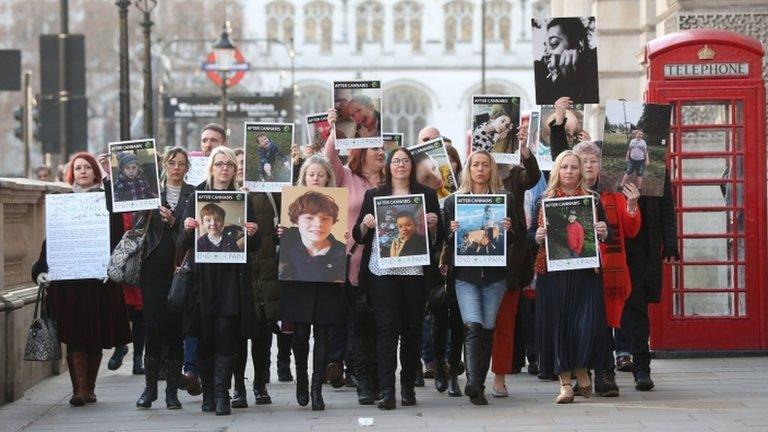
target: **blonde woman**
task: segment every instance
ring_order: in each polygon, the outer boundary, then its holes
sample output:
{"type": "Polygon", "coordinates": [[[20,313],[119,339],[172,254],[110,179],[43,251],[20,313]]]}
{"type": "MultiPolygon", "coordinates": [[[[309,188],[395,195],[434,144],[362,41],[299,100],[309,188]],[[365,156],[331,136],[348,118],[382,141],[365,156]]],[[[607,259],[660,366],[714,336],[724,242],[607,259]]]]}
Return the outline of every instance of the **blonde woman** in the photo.
{"type": "MultiPolygon", "coordinates": [[[[544,222],[542,206],[539,201],[533,214],[529,234],[539,248],[535,263],[537,277],[536,324],[539,366],[545,376],[559,375],[561,386],[560,392],[555,401],[559,404],[573,402],[572,374],[577,378],[582,397],[592,397],[592,384],[587,371],[591,369],[606,370],[609,351],[602,279],[599,269],[586,269],[552,272],[548,272],[544,242],[547,232],[544,222]]],[[[572,151],[566,150],[555,159],[548,186],[542,198],[556,198],[594,194],[587,186],[581,159],[572,151]]],[[[605,242],[609,235],[605,221],[606,217],[598,195],[594,195],[598,221],[594,224],[598,240],[605,242]]]]}
{"type": "MultiPolygon", "coordinates": [[[[250,266],[246,264],[194,264],[194,305],[185,318],[187,330],[199,338],[198,353],[203,389],[202,411],[207,412],[215,411],[217,415],[229,415],[231,411],[229,392],[232,379],[234,359],[241,337],[255,337],[255,310],[251,285],[250,266]]],[[[214,148],[211,153],[207,169],[207,179],[194,189],[205,191],[235,191],[237,187],[237,159],[233,150],[222,146],[214,148]]],[[[194,232],[199,224],[195,217],[195,200],[191,195],[185,206],[183,221],[183,231],[178,240],[179,253],[183,254],[193,248],[194,232]]],[[[257,234],[258,226],[254,221],[252,205],[248,201],[247,220],[243,227],[248,238],[248,252],[256,252],[260,246],[260,238],[257,234]]]]}
{"type": "MultiPolygon", "coordinates": [[[[454,237],[459,227],[459,222],[455,220],[455,195],[460,194],[506,194],[506,217],[501,220],[500,228],[506,231],[505,239],[511,251],[515,236],[513,230],[520,232],[525,230],[523,221],[513,221],[510,216],[515,214],[513,207],[515,200],[512,194],[503,189],[497,166],[489,152],[481,150],[471,154],[462,172],[461,184],[456,193],[449,196],[444,203],[443,217],[450,228],[447,244],[447,272],[449,289],[454,289],[465,328],[465,339],[464,346],[467,365],[467,383],[464,391],[474,405],[487,405],[488,402],[484,394],[484,385],[490,362],[494,329],[499,306],[508,286],[509,270],[505,267],[455,267],[453,263],[454,251],[454,237]]],[[[511,262],[514,254],[507,254],[507,263],[511,262]]]]}

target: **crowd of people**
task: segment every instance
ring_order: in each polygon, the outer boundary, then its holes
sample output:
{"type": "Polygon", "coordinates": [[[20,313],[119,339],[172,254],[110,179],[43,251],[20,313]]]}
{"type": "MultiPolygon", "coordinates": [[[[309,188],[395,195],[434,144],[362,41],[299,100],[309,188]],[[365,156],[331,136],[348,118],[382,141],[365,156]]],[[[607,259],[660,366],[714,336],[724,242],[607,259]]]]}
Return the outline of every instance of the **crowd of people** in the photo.
{"type": "MultiPolygon", "coordinates": [[[[118,368],[131,340],[134,344],[134,373],[145,375],[146,386],[135,405],[149,409],[158,397],[158,381],[165,380],[165,407],[179,409],[178,389],[202,396],[202,410],[220,415],[248,406],[245,369],[249,343],[254,373],[252,380],[255,405],[272,404],[268,389],[273,334],[278,338],[278,380],[291,382],[290,355],[293,351],[297,402],[314,410],[325,410],[322,385],[357,387],[358,404],[395,410],[398,357],[401,406],[417,405],[415,388],[431,377],[438,392],[468,397],[473,405],[488,405],[485,386],[489,369],[494,375],[491,396],[507,397],[505,376],[526,370],[544,380],[560,381],[555,403],[571,403],[575,397],[618,396],[615,368],[633,370],[636,390],[647,391],[654,387],[650,372],[648,304],[660,300],[662,261],[678,258],[674,207],[667,177],[664,197],[641,196],[637,187],[627,181],[618,192],[596,193],[600,170],[600,149],[586,137],[571,150],[565,127],[571,102],[566,96],[556,100],[550,140],[554,168],[542,173],[528,146],[528,116],[524,113],[519,126],[508,131],[520,151],[520,164],[504,165],[494,162],[492,139],[473,147],[462,165],[457,149],[447,146],[459,189],[440,205],[436,189],[419,181],[417,161],[404,146],[385,154],[381,148],[353,149],[343,158],[336,149],[334,133],[315,154],[293,154],[294,185],[347,188],[349,196],[346,239],[324,237],[313,246],[296,241],[304,216],[338,220],[339,207],[310,193],[293,203],[288,213],[296,227],[279,226],[280,193],[248,193],[247,216],[242,228],[248,239],[246,264],[194,263],[195,191],[234,191],[243,189],[243,149],[230,149],[223,127],[208,124],[201,133],[200,153],[209,157],[205,180],[196,186],[183,181],[191,163],[188,151],[177,147],[166,151],[161,160],[161,207],[130,218],[111,212],[111,238],[113,248],[127,227],[146,227],[140,286],[128,288],[109,280],[48,281],[45,244],[32,271],[33,279],[48,287],[48,305],[66,349],[75,407],[96,402],[95,386],[103,349],[116,348],[109,368],[118,368]],[[541,199],[594,195],[601,268],[548,272],[541,199]],[[507,216],[500,221],[507,250],[505,267],[466,267],[454,265],[454,237],[460,225],[455,216],[456,194],[505,194],[507,216]],[[383,267],[375,236],[374,197],[424,195],[429,264],[394,268],[383,267]],[[278,281],[278,246],[296,244],[288,255],[297,263],[284,269],[294,273],[308,272],[300,263],[325,258],[312,249],[330,248],[347,257],[347,272],[333,282],[278,281]],[[182,313],[168,308],[167,299],[175,269],[185,261],[193,268],[194,291],[182,313]],[[310,335],[313,339],[311,376],[309,369],[310,335]],[[467,373],[463,390],[458,378],[467,373]]],[[[110,192],[110,178],[121,178],[89,153],[79,153],[69,162],[65,178],[75,193],[110,192]]],[[[220,247],[221,208],[203,208],[209,247],[220,247]]],[[[418,134],[419,144],[441,135],[437,128],[429,125],[418,134]]],[[[339,117],[332,107],[327,120],[333,126],[339,117]]]]}

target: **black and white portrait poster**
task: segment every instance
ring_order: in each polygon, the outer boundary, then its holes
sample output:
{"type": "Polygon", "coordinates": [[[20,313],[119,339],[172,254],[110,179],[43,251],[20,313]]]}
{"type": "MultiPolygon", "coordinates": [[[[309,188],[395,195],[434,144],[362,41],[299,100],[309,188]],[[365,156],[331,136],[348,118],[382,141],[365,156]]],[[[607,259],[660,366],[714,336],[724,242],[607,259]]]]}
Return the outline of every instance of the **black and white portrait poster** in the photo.
{"type": "Polygon", "coordinates": [[[333,85],[334,107],[337,111],[338,119],[335,125],[336,141],[336,149],[369,148],[379,148],[383,145],[381,112],[382,106],[382,94],[380,80],[368,81],[354,80],[356,81],[335,81],[333,85]]]}
{"type": "Polygon", "coordinates": [[[599,267],[600,263],[595,226],[596,217],[594,197],[590,195],[574,197],[543,199],[542,203],[547,234],[545,238],[547,265],[547,271],[561,271],[599,267]]]}
{"type": "Polygon", "coordinates": [[[458,182],[452,169],[443,138],[439,137],[427,142],[408,147],[412,154],[415,165],[417,180],[420,184],[436,191],[440,204],[452,193],[456,191],[458,187],[458,182]]]}
{"type": "Polygon", "coordinates": [[[247,238],[245,227],[247,221],[246,204],[246,193],[229,191],[195,191],[195,217],[199,225],[195,232],[195,263],[246,263],[247,238]]]}
{"type": "Polygon", "coordinates": [[[110,220],[106,202],[106,194],[102,192],[56,194],[45,195],[45,219],[46,253],[49,277],[51,281],[89,279],[103,279],[107,277],[107,270],[110,257],[110,220]]]}
{"type": "Polygon", "coordinates": [[[546,17],[548,18],[532,18],[532,43],[533,47],[536,100],[537,105],[552,104],[560,97],[567,96],[575,103],[599,103],[599,93],[596,24],[594,17],[546,17]]]}
{"type": "Polygon", "coordinates": [[[598,187],[600,191],[616,191],[629,182],[634,183],[644,196],[663,196],[672,107],[668,105],[619,100],[608,100],[606,106],[602,150],[602,163],[598,187]]]}
{"type": "Polygon", "coordinates": [[[159,207],[161,203],[158,172],[157,155],[154,138],[130,141],[114,142],[108,144],[110,154],[112,199],[112,208],[114,212],[129,212],[155,209],[159,207]]]}
{"type": "Polygon", "coordinates": [[[318,113],[306,116],[306,122],[308,138],[306,146],[309,146],[313,151],[312,155],[324,147],[326,141],[330,135],[332,128],[328,121],[328,113],[318,113]]]}
{"type": "Polygon", "coordinates": [[[520,123],[520,97],[505,95],[477,95],[472,97],[472,151],[485,150],[490,152],[497,163],[504,164],[515,164],[519,163],[518,143],[514,132],[520,123]]]}
{"type": "Polygon", "coordinates": [[[346,236],[348,201],[348,188],[292,187],[286,187],[282,189],[280,224],[285,230],[280,238],[278,280],[296,281],[344,283],[346,276],[346,236]]]}
{"type": "Polygon", "coordinates": [[[381,197],[374,197],[374,206],[376,225],[375,245],[372,253],[376,253],[382,268],[392,268],[428,265],[430,261],[428,249],[428,238],[424,198],[424,194],[399,196],[381,197]]]}
{"type": "Polygon", "coordinates": [[[251,192],[280,192],[283,186],[291,186],[293,167],[290,154],[293,139],[293,124],[287,123],[251,123],[247,122],[244,124],[245,150],[244,175],[244,184],[251,192]]]}
{"type": "Polygon", "coordinates": [[[383,150],[386,156],[393,150],[403,145],[403,133],[383,133],[383,150]]]}
{"type": "MultiPolygon", "coordinates": [[[[551,170],[553,162],[550,144],[551,142],[551,125],[556,116],[554,105],[542,105],[540,111],[538,141],[537,145],[530,149],[536,157],[541,170],[551,170]]],[[[575,105],[571,108],[566,110],[564,128],[569,148],[571,148],[580,141],[579,135],[584,129],[584,105],[575,105]]]]}
{"type": "Polygon", "coordinates": [[[460,224],[455,234],[455,254],[454,261],[456,266],[506,267],[506,231],[502,228],[501,224],[506,215],[506,195],[478,195],[468,194],[466,195],[456,195],[455,220],[460,224]]]}

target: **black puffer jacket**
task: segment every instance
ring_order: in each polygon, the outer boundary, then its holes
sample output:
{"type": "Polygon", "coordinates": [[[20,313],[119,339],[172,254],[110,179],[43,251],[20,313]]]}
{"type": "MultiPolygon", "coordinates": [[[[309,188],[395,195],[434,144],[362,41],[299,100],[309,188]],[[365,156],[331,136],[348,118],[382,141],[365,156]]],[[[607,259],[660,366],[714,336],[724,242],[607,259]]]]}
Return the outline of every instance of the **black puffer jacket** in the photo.
{"type": "Polygon", "coordinates": [[[258,225],[262,241],[260,249],[255,253],[250,255],[248,260],[251,270],[251,282],[256,311],[256,322],[261,323],[280,319],[280,289],[277,278],[278,272],[278,264],[275,219],[279,215],[280,205],[280,193],[248,193],[251,201],[255,219],[258,225]],[[274,202],[274,208],[270,198],[270,194],[274,202]]]}

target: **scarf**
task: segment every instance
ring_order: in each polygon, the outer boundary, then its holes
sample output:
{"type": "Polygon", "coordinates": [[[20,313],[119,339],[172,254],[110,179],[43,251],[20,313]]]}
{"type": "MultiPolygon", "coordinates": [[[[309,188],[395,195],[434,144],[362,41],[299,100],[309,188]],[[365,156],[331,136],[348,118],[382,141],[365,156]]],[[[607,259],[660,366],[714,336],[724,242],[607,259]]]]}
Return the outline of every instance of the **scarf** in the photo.
{"type": "Polygon", "coordinates": [[[97,183],[87,188],[84,188],[75,183],[72,184],[72,189],[74,193],[79,193],[92,192],[101,191],[101,184],[97,183]]]}
{"type": "MultiPolygon", "coordinates": [[[[546,257],[546,243],[542,243],[538,250],[535,261],[534,268],[536,274],[547,274],[546,257]]],[[[556,188],[553,196],[545,198],[560,198],[584,195],[584,191],[580,188],[577,188],[572,194],[568,194],[560,188],[556,188]]],[[[542,203],[537,216],[538,227],[545,227],[544,218],[544,207],[542,203]]]]}

